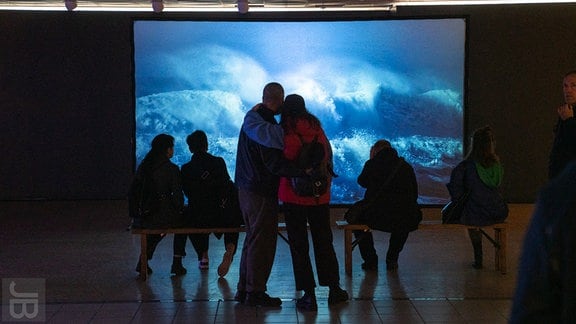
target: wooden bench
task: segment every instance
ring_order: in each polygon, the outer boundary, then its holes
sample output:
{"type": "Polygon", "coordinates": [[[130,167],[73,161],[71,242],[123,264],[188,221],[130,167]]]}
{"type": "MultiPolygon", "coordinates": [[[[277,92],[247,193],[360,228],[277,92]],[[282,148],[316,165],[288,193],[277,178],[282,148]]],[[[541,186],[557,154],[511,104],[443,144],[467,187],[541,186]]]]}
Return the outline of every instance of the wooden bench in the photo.
{"type": "MultiPolygon", "coordinates": [[[[146,235],[151,234],[199,234],[222,233],[245,232],[245,226],[240,227],[224,228],[170,228],[156,229],[132,228],[132,234],[140,235],[140,243],[141,247],[140,260],[140,273],[139,278],[145,281],[148,275],[147,271],[148,261],[146,254],[147,244],[146,235]]],[[[281,232],[286,230],[286,226],[285,223],[278,223],[278,234],[283,240],[289,244],[288,238],[284,236],[281,232]]]]}
{"type": "MultiPolygon", "coordinates": [[[[484,236],[491,242],[495,249],[495,270],[498,271],[505,275],[507,271],[506,257],[507,241],[507,223],[500,223],[489,226],[483,227],[467,226],[459,224],[443,224],[439,221],[422,221],[419,226],[419,229],[436,229],[459,228],[463,226],[467,228],[478,228],[484,236]],[[483,229],[485,228],[492,228],[494,231],[494,237],[490,237],[483,229]]],[[[345,271],[347,275],[352,276],[352,251],[357,244],[357,240],[353,240],[353,230],[372,231],[367,225],[355,224],[349,224],[344,220],[340,221],[336,221],[337,228],[344,230],[345,271]]]]}

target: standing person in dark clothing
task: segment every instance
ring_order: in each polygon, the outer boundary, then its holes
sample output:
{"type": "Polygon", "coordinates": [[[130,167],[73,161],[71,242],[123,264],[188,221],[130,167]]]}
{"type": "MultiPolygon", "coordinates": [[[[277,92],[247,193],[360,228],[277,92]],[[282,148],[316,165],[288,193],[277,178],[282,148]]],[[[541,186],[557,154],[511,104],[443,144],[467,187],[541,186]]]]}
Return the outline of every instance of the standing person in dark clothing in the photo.
{"type": "Polygon", "coordinates": [[[558,323],[567,324],[576,323],[576,235],[576,162],[569,163],[559,175],[553,179],[540,191],[532,218],[525,235],[518,271],[518,278],[515,293],[513,299],[510,320],[510,324],[545,323],[558,323]]]}
{"type": "MultiPolygon", "coordinates": [[[[171,135],[160,134],[153,139],[150,150],[144,158],[137,170],[130,194],[130,212],[134,220],[134,227],[153,228],[169,228],[182,226],[183,222],[182,214],[183,204],[183,196],[179,168],[170,161],[174,153],[174,139],[171,135]]],[[[146,256],[149,261],[152,257],[157,245],[164,236],[159,234],[149,234],[147,238],[147,247],[146,256]]],[[[140,260],[135,271],[140,272],[140,260]]],[[[153,271],[148,267],[148,273],[153,271]]]]}
{"type": "MultiPolygon", "coordinates": [[[[319,285],[330,287],[328,304],[331,305],[348,300],[348,293],[339,286],[339,267],[333,244],[333,237],[330,220],[330,184],[327,191],[317,197],[313,196],[301,196],[297,194],[291,183],[290,178],[282,177],[280,181],[279,198],[283,203],[287,232],[289,238],[296,286],[297,291],[304,290],[304,295],[297,302],[298,310],[317,311],[317,305],[315,290],[316,285],[309,252],[308,231],[307,227],[309,223],[314,249],[319,285]]],[[[293,94],[286,97],[282,111],[281,124],[284,130],[284,156],[289,160],[295,161],[298,157],[304,142],[309,143],[315,139],[324,146],[324,155],[323,160],[332,170],[332,149],[319,120],[306,109],[304,100],[301,96],[293,94]]],[[[332,183],[330,177],[328,183],[332,183]]]]}
{"type": "MultiPolygon", "coordinates": [[[[208,153],[208,140],[205,132],[198,130],[188,136],[186,140],[190,151],[193,155],[190,161],[181,167],[183,189],[188,201],[188,206],[185,211],[186,221],[186,226],[195,227],[238,227],[244,222],[238,205],[237,191],[228,173],[224,159],[208,153]]],[[[176,234],[174,240],[174,257],[171,272],[177,275],[185,274],[186,270],[182,264],[182,258],[186,255],[185,246],[187,238],[189,238],[198,256],[198,264],[201,271],[209,268],[208,250],[209,246],[209,234],[176,234]]],[[[237,247],[239,233],[224,233],[225,252],[222,261],[218,269],[218,274],[221,278],[227,274],[237,247]]],[[[222,234],[215,234],[219,239],[222,234]]]]}
{"type": "MultiPolygon", "coordinates": [[[[239,200],[246,228],[246,234],[242,250],[239,281],[237,287],[236,300],[252,306],[281,306],[280,298],[271,297],[266,293],[268,280],[271,272],[276,250],[278,218],[279,209],[278,202],[278,190],[280,176],[305,176],[305,171],[295,167],[283,158],[282,150],[264,146],[249,138],[243,125],[239,136],[235,176],[235,182],[239,190],[239,200]]],[[[266,85],[263,91],[263,103],[255,110],[263,119],[272,124],[278,124],[274,116],[280,113],[284,98],[284,88],[278,83],[273,82],[266,85]]]]}
{"type": "Polygon", "coordinates": [[[568,72],[564,77],[563,82],[563,91],[565,104],[557,108],[557,112],[559,117],[554,129],[555,137],[549,159],[549,178],[551,179],[558,175],[570,161],[576,160],[576,119],[574,116],[574,109],[576,106],[576,70],[568,72]]]}
{"type": "MultiPolygon", "coordinates": [[[[371,228],[391,233],[386,258],[386,270],[392,272],[397,270],[399,254],[402,250],[410,232],[416,230],[422,218],[421,212],[417,202],[418,196],[418,187],[413,167],[400,157],[397,152],[388,141],[383,139],[377,141],[370,150],[370,159],[365,163],[357,181],[362,187],[366,188],[365,199],[375,200],[375,207],[371,207],[367,215],[363,215],[363,219],[371,228]],[[390,182],[383,188],[381,187],[390,178],[390,182]]],[[[374,271],[378,269],[378,256],[374,247],[372,232],[354,231],[355,236],[359,241],[358,245],[363,260],[362,269],[374,271]]]]}
{"type": "MultiPolygon", "coordinates": [[[[459,163],[452,171],[450,181],[447,185],[452,201],[455,201],[464,194],[468,195],[460,221],[463,225],[476,226],[486,226],[502,222],[508,217],[508,208],[499,191],[504,171],[498,156],[495,152],[495,144],[492,129],[488,126],[474,130],[468,155],[465,160],[459,163]]],[[[483,266],[482,235],[479,229],[468,229],[469,236],[474,250],[474,260],[473,267],[480,270],[483,266]]]]}

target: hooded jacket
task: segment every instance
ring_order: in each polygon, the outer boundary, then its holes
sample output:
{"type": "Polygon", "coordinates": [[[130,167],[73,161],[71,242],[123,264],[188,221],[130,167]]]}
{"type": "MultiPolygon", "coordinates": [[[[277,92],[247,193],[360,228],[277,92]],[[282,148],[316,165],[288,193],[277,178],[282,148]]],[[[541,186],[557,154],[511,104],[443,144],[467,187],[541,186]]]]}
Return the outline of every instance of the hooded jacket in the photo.
{"type": "Polygon", "coordinates": [[[450,181],[447,185],[448,190],[453,201],[457,199],[469,190],[469,195],[464,208],[460,222],[465,225],[474,226],[486,226],[502,222],[508,217],[508,207],[501,195],[499,191],[499,186],[493,186],[500,183],[501,179],[494,179],[494,177],[501,177],[503,173],[496,170],[502,170],[499,164],[496,169],[484,169],[480,172],[486,181],[482,180],[475,162],[470,159],[466,159],[458,164],[452,171],[450,181]]]}
{"type": "Polygon", "coordinates": [[[417,202],[418,196],[418,186],[413,168],[403,158],[399,157],[396,150],[392,148],[384,148],[371,159],[366,162],[357,180],[358,184],[366,189],[365,196],[366,200],[374,201],[374,206],[369,209],[366,222],[371,228],[388,232],[408,232],[416,230],[423,217],[417,202]],[[388,184],[384,188],[382,186],[395,169],[396,170],[388,184]]]}

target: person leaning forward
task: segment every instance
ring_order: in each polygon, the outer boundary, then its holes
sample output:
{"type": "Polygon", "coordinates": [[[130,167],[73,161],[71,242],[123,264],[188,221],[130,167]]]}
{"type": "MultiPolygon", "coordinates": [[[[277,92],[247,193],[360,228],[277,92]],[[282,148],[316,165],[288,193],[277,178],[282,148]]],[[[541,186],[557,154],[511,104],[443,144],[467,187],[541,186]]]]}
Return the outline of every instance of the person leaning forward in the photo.
{"type": "MultiPolygon", "coordinates": [[[[242,249],[239,274],[239,279],[235,300],[250,306],[281,306],[281,298],[271,297],[267,294],[267,282],[271,272],[276,250],[278,218],[279,209],[278,198],[278,191],[280,176],[304,176],[306,172],[285,159],[281,149],[273,148],[262,145],[251,139],[247,134],[247,127],[243,124],[239,136],[236,161],[235,182],[239,191],[239,201],[245,223],[246,233],[242,249]]],[[[255,110],[263,119],[272,124],[278,124],[274,116],[280,113],[284,98],[284,88],[278,83],[273,82],[266,85],[263,90],[263,103],[255,110]]]]}

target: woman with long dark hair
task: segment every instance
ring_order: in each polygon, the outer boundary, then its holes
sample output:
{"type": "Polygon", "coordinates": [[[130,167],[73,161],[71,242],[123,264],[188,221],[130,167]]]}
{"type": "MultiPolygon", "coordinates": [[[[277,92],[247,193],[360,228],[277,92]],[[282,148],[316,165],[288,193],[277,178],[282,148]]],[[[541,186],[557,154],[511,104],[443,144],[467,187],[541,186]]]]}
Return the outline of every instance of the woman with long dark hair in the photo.
{"type": "MultiPolygon", "coordinates": [[[[151,149],[144,158],[137,170],[132,186],[130,196],[130,211],[134,221],[134,227],[153,228],[165,228],[178,227],[182,225],[183,195],[179,167],[170,161],[174,153],[174,137],[166,134],[158,134],[151,143],[151,149]]],[[[147,259],[151,259],[157,245],[164,236],[159,234],[147,235],[147,259]]],[[[140,261],[135,271],[140,271],[140,261]]],[[[153,271],[148,267],[148,273],[153,271]]]]}
{"type": "MultiPolygon", "coordinates": [[[[328,304],[332,305],[349,299],[348,293],[339,287],[339,267],[333,244],[333,237],[330,220],[330,185],[326,192],[318,196],[301,196],[295,191],[290,178],[284,177],[280,178],[279,198],[283,203],[287,233],[289,237],[296,289],[304,291],[304,296],[297,300],[297,308],[301,310],[313,311],[317,310],[317,303],[315,293],[315,281],[310,258],[307,227],[309,223],[312,240],[319,285],[329,287],[329,293],[328,304]]],[[[284,132],[284,156],[289,160],[293,161],[297,159],[304,142],[308,143],[315,139],[324,146],[324,162],[328,163],[330,171],[332,162],[332,151],[328,140],[322,128],[319,120],[306,109],[304,100],[300,95],[293,94],[286,97],[282,109],[281,122],[284,132]]]]}
{"type": "MultiPolygon", "coordinates": [[[[494,135],[490,126],[485,126],[474,131],[472,138],[469,152],[465,159],[456,166],[452,172],[450,182],[446,184],[453,202],[467,193],[468,197],[460,221],[463,225],[476,226],[487,226],[505,221],[508,214],[508,208],[499,191],[503,175],[503,168],[495,149],[494,135]]],[[[483,266],[482,235],[480,229],[469,229],[468,231],[474,251],[474,260],[473,267],[480,270],[483,266]]]]}

